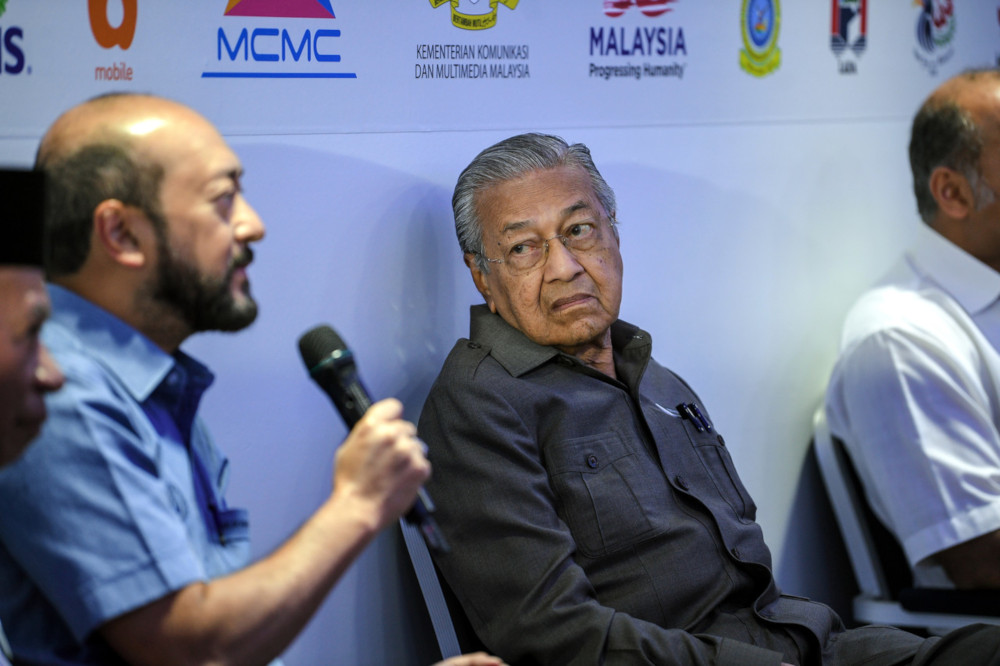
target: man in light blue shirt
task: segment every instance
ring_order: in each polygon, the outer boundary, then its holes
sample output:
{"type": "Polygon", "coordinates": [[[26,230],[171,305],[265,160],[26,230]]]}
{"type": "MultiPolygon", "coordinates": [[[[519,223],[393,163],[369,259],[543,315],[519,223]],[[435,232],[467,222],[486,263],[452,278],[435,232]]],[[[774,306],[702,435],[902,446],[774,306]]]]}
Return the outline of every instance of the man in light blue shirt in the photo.
{"type": "Polygon", "coordinates": [[[179,349],[185,338],[204,330],[239,331],[257,315],[247,276],[252,244],[264,237],[264,226],[240,192],[241,163],[212,125],[189,108],[154,96],[118,94],[93,99],[68,111],[45,133],[37,162],[50,178],[46,270],[53,287],[54,317],[44,336],[67,373],[65,390],[52,396],[49,419],[34,447],[0,474],[0,615],[18,661],[52,664],[129,663],[264,663],[278,656],[303,627],[347,567],[380,530],[407,511],[430,470],[412,424],[402,420],[402,406],[392,399],[373,405],[337,452],[332,494],[289,540],[268,557],[247,565],[246,514],[225,504],[226,462],[197,416],[198,402],[213,378],[206,368],[179,349]]]}
{"type": "Polygon", "coordinates": [[[214,579],[242,568],[250,562],[246,511],[226,508],[224,497],[227,460],[213,444],[196,411],[201,395],[213,381],[208,369],[179,350],[168,355],[135,329],[66,288],[50,285],[53,314],[42,335],[50,350],[63,364],[69,380],[64,391],[49,400],[50,418],[39,439],[37,448],[0,480],[0,493],[5,507],[0,519],[5,548],[0,549],[0,592],[5,598],[31,598],[40,592],[59,613],[64,623],[48,617],[51,607],[39,604],[15,614],[8,630],[15,645],[26,643],[18,657],[43,660],[44,652],[30,652],[30,634],[45,624],[44,643],[55,645],[78,643],[99,663],[115,662],[114,655],[101,641],[87,641],[88,636],[105,621],[199,581],[214,579]]]}

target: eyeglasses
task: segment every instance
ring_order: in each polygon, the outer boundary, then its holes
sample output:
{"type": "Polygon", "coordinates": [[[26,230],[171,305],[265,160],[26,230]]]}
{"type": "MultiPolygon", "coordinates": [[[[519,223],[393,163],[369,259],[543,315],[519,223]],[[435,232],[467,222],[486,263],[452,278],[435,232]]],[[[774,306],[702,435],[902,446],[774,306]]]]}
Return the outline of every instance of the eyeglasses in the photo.
{"type": "MultiPolygon", "coordinates": [[[[603,246],[604,234],[602,224],[591,222],[581,222],[570,225],[563,234],[558,234],[546,239],[531,237],[514,242],[504,247],[503,258],[492,258],[481,255],[488,263],[504,264],[512,275],[524,275],[543,265],[547,259],[549,243],[557,239],[575,256],[586,254],[603,246]]],[[[609,218],[609,225],[612,229],[617,222],[613,218],[609,218]]]]}

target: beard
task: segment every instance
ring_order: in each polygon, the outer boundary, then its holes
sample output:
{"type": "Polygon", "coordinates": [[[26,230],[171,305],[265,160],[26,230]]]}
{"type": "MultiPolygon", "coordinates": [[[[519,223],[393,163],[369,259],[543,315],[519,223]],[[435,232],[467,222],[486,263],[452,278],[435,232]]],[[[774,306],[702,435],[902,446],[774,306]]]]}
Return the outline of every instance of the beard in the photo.
{"type": "Polygon", "coordinates": [[[257,316],[258,306],[251,296],[248,285],[244,290],[244,299],[239,302],[230,290],[234,272],[252,261],[254,252],[247,246],[231,259],[224,275],[220,279],[200,274],[196,267],[184,258],[176,255],[168,243],[162,241],[159,245],[157,277],[151,295],[156,302],[177,314],[193,332],[214,331],[238,331],[250,325],[257,316]]]}

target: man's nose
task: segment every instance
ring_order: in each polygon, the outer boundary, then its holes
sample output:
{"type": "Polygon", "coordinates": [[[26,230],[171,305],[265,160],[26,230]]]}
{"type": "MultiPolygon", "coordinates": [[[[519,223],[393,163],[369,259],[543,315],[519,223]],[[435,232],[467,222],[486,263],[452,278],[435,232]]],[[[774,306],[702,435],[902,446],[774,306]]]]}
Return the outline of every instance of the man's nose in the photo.
{"type": "Polygon", "coordinates": [[[576,255],[563,243],[563,239],[558,236],[547,241],[547,255],[545,266],[546,276],[552,279],[570,280],[584,270],[576,255]]]}
{"type": "Polygon", "coordinates": [[[265,236],[266,230],[262,221],[254,209],[242,195],[239,195],[236,202],[236,209],[234,217],[234,232],[237,240],[241,242],[255,242],[260,240],[265,236]]]}

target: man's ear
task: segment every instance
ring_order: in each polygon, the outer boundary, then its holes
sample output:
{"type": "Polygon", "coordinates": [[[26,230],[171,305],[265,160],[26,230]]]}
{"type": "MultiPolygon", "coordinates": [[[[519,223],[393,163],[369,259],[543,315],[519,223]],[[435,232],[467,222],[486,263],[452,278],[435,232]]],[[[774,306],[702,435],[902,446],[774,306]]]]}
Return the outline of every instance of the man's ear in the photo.
{"type": "Polygon", "coordinates": [[[479,267],[476,261],[476,255],[472,253],[464,253],[464,259],[465,263],[469,269],[476,287],[479,292],[484,298],[491,311],[495,313],[496,309],[491,294],[489,286],[486,280],[486,275],[479,267]]]}
{"type": "Polygon", "coordinates": [[[136,207],[127,205],[116,199],[108,199],[99,203],[95,209],[93,217],[94,227],[94,239],[99,249],[112,261],[128,268],[140,268],[148,262],[152,250],[155,246],[152,222],[136,207]]]}
{"type": "Polygon", "coordinates": [[[971,185],[966,177],[956,170],[947,167],[939,166],[932,171],[929,181],[929,189],[940,211],[946,216],[953,219],[963,219],[975,211],[975,196],[971,185]]]}

